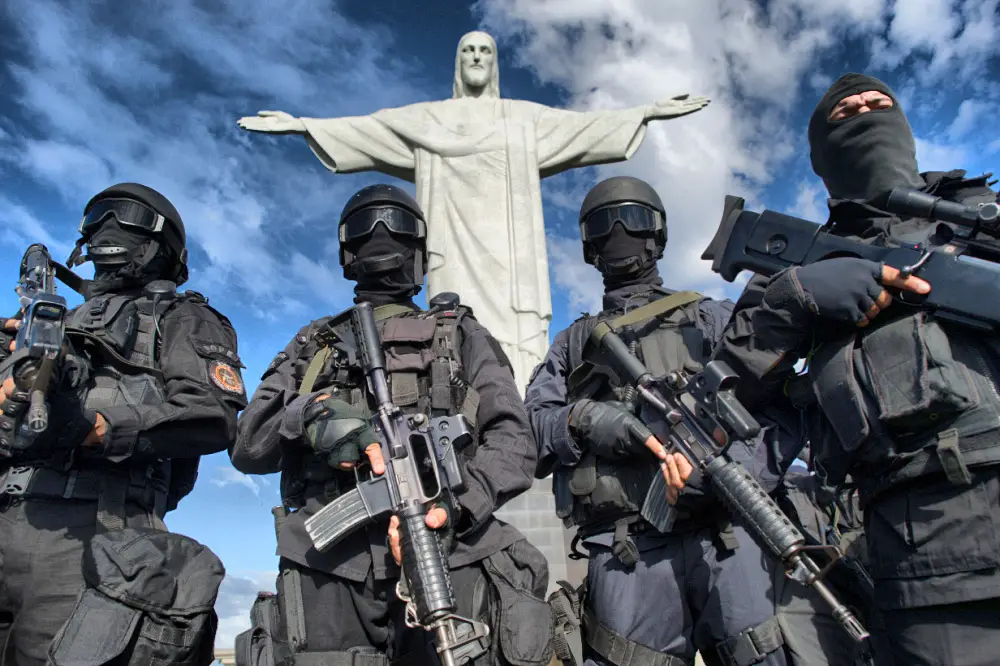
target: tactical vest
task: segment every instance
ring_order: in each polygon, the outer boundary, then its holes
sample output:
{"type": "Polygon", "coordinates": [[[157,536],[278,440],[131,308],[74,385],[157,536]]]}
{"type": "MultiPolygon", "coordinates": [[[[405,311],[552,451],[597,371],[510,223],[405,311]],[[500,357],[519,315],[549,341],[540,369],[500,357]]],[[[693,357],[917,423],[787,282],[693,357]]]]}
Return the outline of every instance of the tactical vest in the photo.
{"type": "MultiPolygon", "coordinates": [[[[662,376],[674,370],[699,371],[711,352],[711,344],[698,325],[700,295],[687,291],[665,297],[654,292],[646,309],[658,305],[665,310],[631,323],[621,322],[628,314],[621,310],[606,311],[596,316],[585,315],[573,323],[568,330],[567,365],[572,371],[568,385],[567,403],[572,403],[582,399],[631,403],[635,400],[631,387],[624,385],[610,372],[593,371],[581,377],[581,369],[587,369],[583,355],[590,335],[598,323],[609,321],[654,376],[662,376]]],[[[562,468],[555,472],[553,487],[556,498],[556,512],[567,527],[577,526],[579,535],[584,536],[612,530],[625,521],[636,521],[654,475],[660,472],[659,467],[652,461],[639,461],[632,463],[611,462],[597,458],[586,450],[577,466],[571,469],[562,468]]]]}
{"type": "MultiPolygon", "coordinates": [[[[818,410],[809,420],[812,447],[818,467],[828,485],[837,486],[852,468],[865,504],[890,487],[929,474],[944,474],[957,485],[970,482],[969,466],[1000,463],[1000,396],[994,379],[1000,375],[1000,341],[995,334],[984,334],[935,317],[926,312],[893,308],[879,316],[874,327],[849,338],[827,342],[815,350],[810,360],[807,379],[810,391],[790,390],[804,408],[818,410]]],[[[966,205],[996,200],[996,194],[987,187],[988,176],[964,180],[962,171],[943,174],[926,174],[928,192],[966,205]]],[[[936,227],[932,224],[905,234],[906,243],[928,242],[936,227]]]]}
{"type": "MultiPolygon", "coordinates": [[[[160,344],[159,323],[168,310],[182,301],[206,302],[204,298],[195,292],[175,293],[172,288],[166,295],[155,298],[145,295],[106,294],[90,299],[70,313],[67,322],[67,336],[80,349],[87,352],[91,360],[88,387],[84,401],[85,409],[96,410],[124,405],[138,406],[163,404],[167,397],[164,382],[158,367],[158,355],[160,344]]],[[[198,471],[199,458],[158,461],[146,470],[147,480],[154,490],[166,493],[165,511],[173,510],[181,499],[193,490],[198,471]]]]}
{"type": "MultiPolygon", "coordinates": [[[[461,359],[462,335],[459,327],[463,318],[472,314],[461,305],[452,310],[422,312],[396,303],[375,308],[375,314],[386,362],[386,371],[393,403],[406,414],[421,413],[434,417],[461,413],[467,418],[474,432],[473,442],[478,441],[477,417],[479,394],[469,385],[461,359]]],[[[316,328],[312,334],[319,348],[306,370],[299,388],[300,395],[316,392],[327,393],[348,403],[369,408],[364,375],[353,346],[353,336],[348,322],[334,323],[347,318],[337,317],[316,328]]],[[[324,457],[307,452],[290,455],[282,473],[282,495],[284,504],[290,508],[301,508],[308,497],[321,493],[328,502],[355,485],[354,475],[331,468],[324,457]]],[[[474,443],[461,452],[467,458],[475,455],[476,447],[474,443]]]]}

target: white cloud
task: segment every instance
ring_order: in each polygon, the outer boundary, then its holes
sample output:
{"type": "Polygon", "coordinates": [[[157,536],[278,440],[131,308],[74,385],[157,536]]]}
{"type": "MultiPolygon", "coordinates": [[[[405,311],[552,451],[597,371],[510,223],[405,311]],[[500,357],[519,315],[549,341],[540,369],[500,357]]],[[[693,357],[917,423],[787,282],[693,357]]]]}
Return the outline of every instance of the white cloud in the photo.
{"type": "Polygon", "coordinates": [[[214,468],[215,476],[211,480],[213,484],[219,487],[224,487],[232,485],[239,485],[245,487],[259,499],[261,490],[270,485],[269,481],[263,476],[251,476],[241,473],[231,466],[225,465],[214,468]]]}
{"type": "Polygon", "coordinates": [[[828,197],[826,190],[822,183],[812,180],[799,182],[795,202],[787,214],[818,223],[824,223],[830,214],[826,202],[828,197]]]}
{"type": "Polygon", "coordinates": [[[969,156],[967,149],[962,144],[946,143],[941,143],[931,140],[915,137],[917,162],[921,171],[948,171],[959,165],[967,164],[969,156]]]}
{"type": "Polygon", "coordinates": [[[550,266],[551,290],[555,299],[561,294],[567,301],[567,313],[572,320],[582,312],[599,312],[602,308],[603,283],[600,273],[593,267],[583,262],[582,245],[579,238],[560,237],[550,234],[546,237],[550,266]]]}
{"type": "Polygon", "coordinates": [[[974,131],[983,120],[984,115],[995,107],[991,104],[980,100],[966,99],[960,105],[956,116],[949,127],[946,133],[953,142],[964,138],[974,131]]]}
{"type": "Polygon", "coordinates": [[[227,573],[220,587],[215,606],[219,621],[215,643],[216,649],[233,649],[236,636],[250,626],[250,611],[259,591],[275,592],[276,571],[227,573]]]}
{"type": "MultiPolygon", "coordinates": [[[[236,127],[237,118],[270,106],[308,115],[341,114],[418,100],[422,96],[411,84],[409,66],[386,57],[393,38],[384,29],[359,27],[340,15],[331,3],[318,0],[293,0],[276,13],[267,0],[226,0],[204,10],[204,4],[186,0],[157,5],[161,14],[154,22],[139,16],[149,8],[125,5],[111,11],[104,3],[63,3],[40,0],[27,4],[4,1],[1,13],[24,44],[6,64],[14,84],[4,90],[28,124],[5,118],[0,144],[3,160],[60,197],[71,210],[78,211],[93,194],[116,181],[141,181],[169,197],[185,219],[194,278],[200,290],[235,298],[250,311],[277,316],[303,312],[302,302],[317,297],[335,306],[349,304],[350,288],[326,257],[312,252],[317,234],[336,234],[332,222],[358,180],[334,176],[312,161],[300,138],[251,136],[236,127]],[[292,250],[302,246],[309,257],[292,250]]],[[[63,244],[74,236],[75,226],[42,224],[39,228],[63,244]]],[[[10,229],[13,222],[5,217],[0,223],[10,229]]]]}
{"type": "MultiPolygon", "coordinates": [[[[718,278],[699,257],[716,230],[725,194],[738,194],[755,203],[787,167],[792,155],[806,153],[803,106],[811,109],[816,93],[833,78],[816,68],[822,57],[840,53],[846,39],[874,39],[884,31],[887,17],[895,11],[898,34],[885,44],[904,56],[919,48],[948,63],[963,54],[978,58],[997,46],[972,38],[977,29],[967,17],[978,16],[989,23],[993,20],[967,2],[955,24],[962,29],[963,46],[946,45],[927,25],[903,40],[904,28],[917,19],[903,2],[860,0],[832,3],[821,0],[781,0],[769,3],[767,14],[756,4],[740,0],[623,0],[610,3],[599,0],[481,0],[477,5],[487,29],[501,37],[500,46],[516,42],[515,61],[533,71],[543,82],[561,85],[570,95],[568,105],[575,109],[620,108],[646,104],[680,92],[709,95],[713,101],[708,108],[687,118],[651,123],[643,146],[629,162],[599,168],[600,178],[624,173],[646,179],[657,189],[667,208],[670,241],[660,268],[668,287],[716,290],[718,278]]],[[[822,191],[815,183],[798,193],[797,213],[817,221],[826,220],[825,207],[816,201],[822,191]]],[[[962,152],[921,141],[922,169],[934,168],[947,157],[955,159],[946,169],[961,163],[962,152]]],[[[567,253],[550,241],[553,262],[560,266],[554,274],[578,280],[567,253]]],[[[570,291],[574,303],[587,301],[579,289],[570,291]]],[[[934,13],[946,28],[952,19],[934,13]]]]}

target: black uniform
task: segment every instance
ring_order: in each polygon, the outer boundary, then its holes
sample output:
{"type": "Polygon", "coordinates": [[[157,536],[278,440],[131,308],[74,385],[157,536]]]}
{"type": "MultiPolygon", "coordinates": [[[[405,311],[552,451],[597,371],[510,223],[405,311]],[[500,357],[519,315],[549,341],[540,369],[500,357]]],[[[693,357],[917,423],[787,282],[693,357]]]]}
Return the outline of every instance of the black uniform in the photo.
{"type": "MultiPolygon", "coordinates": [[[[420,289],[413,275],[414,244],[388,232],[389,224],[399,222],[380,208],[373,232],[363,236],[344,261],[348,267],[372,257],[378,268],[356,286],[357,300],[373,302],[387,360],[387,370],[394,403],[405,412],[436,415],[463,413],[474,426],[474,445],[462,454],[468,489],[457,495],[449,518],[454,530],[454,548],[448,558],[460,616],[484,621],[491,627],[492,649],[474,664],[547,664],[551,654],[551,616],[543,598],[549,581],[546,560],[516,529],[492,517],[496,508],[531,486],[536,453],[528,419],[507,360],[497,343],[464,306],[423,314],[408,297],[420,289]]],[[[239,434],[231,455],[234,466],[245,473],[281,473],[283,507],[276,510],[281,574],[278,585],[283,629],[275,639],[326,663],[350,663],[349,651],[368,654],[365,663],[385,664],[387,657],[409,664],[437,663],[427,632],[407,629],[403,621],[404,604],[394,594],[400,572],[387,547],[388,519],[352,533],[327,552],[316,551],[304,528],[305,519],[356,484],[354,473],[333,467],[326,452],[316,452],[307,440],[308,408],[323,393],[360,407],[368,403],[362,369],[343,354],[322,355],[332,339],[351,339],[348,331],[328,336],[329,316],[304,327],[270,365],[239,424],[239,434]]],[[[374,186],[357,194],[389,196],[388,205],[420,212],[410,198],[388,186],[374,186]]],[[[415,270],[422,282],[421,260],[415,270]]],[[[351,201],[343,218],[350,219],[351,201]]]]}
{"type": "MultiPolygon", "coordinates": [[[[733,305],[694,295],[686,299],[663,288],[654,262],[666,243],[662,204],[647,183],[632,178],[614,178],[598,183],[585,200],[581,217],[585,257],[602,271],[605,283],[604,310],[596,316],[585,316],[557,335],[547,355],[532,377],[525,397],[540,450],[537,477],[552,473],[557,512],[568,526],[576,526],[589,555],[583,618],[586,666],[637,664],[679,665],[693,663],[697,650],[717,664],[785,664],[781,634],[775,618],[771,579],[774,565],[713,495],[707,494],[706,482],[696,471],[677,504],[679,518],[672,533],[660,534],[638,515],[654,475],[661,473],[651,453],[635,440],[630,455],[607,457],[597,428],[587,429],[575,415],[595,402],[622,405],[629,400],[626,389],[604,379],[590,381],[578,379],[588,336],[598,322],[611,320],[659,302],[664,308],[630,324],[617,324],[636,355],[656,377],[675,370],[698,371],[727,323],[733,305]]],[[[639,432],[643,428],[622,407],[606,413],[622,421],[613,430],[622,434],[630,422],[639,432]]],[[[738,459],[752,459],[758,443],[736,442],[730,451],[738,459]]]]}
{"type": "MultiPolygon", "coordinates": [[[[887,636],[897,663],[970,665],[995,663],[1000,638],[1000,616],[995,612],[1000,596],[1000,401],[996,389],[1000,348],[995,335],[974,331],[894,303],[864,329],[822,319],[826,312],[816,302],[828,302],[858,276],[879,274],[880,268],[840,258],[752,282],[715,355],[741,374],[740,395],[751,405],[782,402],[787,392],[806,416],[813,462],[818,478],[829,490],[843,483],[849,473],[858,486],[865,517],[868,563],[875,582],[875,601],[884,614],[887,636]],[[809,356],[809,375],[789,381],[796,360],[809,356]]],[[[997,200],[985,177],[966,179],[962,171],[916,175],[912,136],[898,106],[836,123],[825,120],[832,106],[845,96],[872,89],[893,95],[883,82],[849,74],[835,84],[817,108],[810,127],[813,160],[834,196],[862,196],[866,199],[832,199],[829,232],[876,244],[921,243],[930,247],[946,244],[951,228],[922,220],[900,220],[877,208],[877,194],[897,185],[914,186],[951,200],[972,204],[997,200]],[[848,154],[868,135],[864,166],[890,165],[869,186],[853,172],[841,183],[836,160],[825,160],[832,144],[842,141],[848,154]]],[[[881,287],[870,277],[869,295],[844,292],[842,300],[863,312],[881,287]]]]}
{"type": "MultiPolygon", "coordinates": [[[[237,412],[246,405],[235,332],[228,321],[196,293],[174,294],[175,283],[163,280],[150,283],[157,273],[139,271],[134,279],[121,279],[122,271],[98,266],[95,280],[85,286],[86,302],[68,314],[67,337],[71,350],[59,391],[51,398],[51,425],[31,446],[0,462],[0,614],[4,622],[5,663],[44,664],[50,641],[70,615],[85,584],[85,563],[94,535],[108,535],[127,527],[165,529],[163,518],[194,485],[200,456],[226,449],[235,437],[237,412]],[[99,413],[108,425],[102,443],[82,447],[82,440],[92,428],[99,413]]],[[[92,254],[107,241],[107,226],[124,243],[131,232],[125,223],[97,219],[102,229],[88,236],[92,254]]],[[[149,189],[133,185],[111,188],[88,204],[88,211],[110,198],[119,201],[148,195],[149,189]]],[[[119,636],[102,627],[109,658],[128,646],[128,636],[139,624],[116,627],[119,636]]],[[[173,207],[154,198],[150,206],[176,217],[173,207]]],[[[221,565],[208,550],[204,562],[219,569],[215,586],[221,581],[221,565]]],[[[202,627],[202,641],[212,642],[215,628],[202,627]]],[[[159,271],[157,262],[151,267],[160,274],[180,279],[181,272],[159,271]]],[[[82,658],[80,654],[61,654],[56,663],[82,658]]],[[[141,249],[148,249],[149,236],[141,236],[141,249]]],[[[154,248],[147,258],[160,256],[164,251],[154,248]]],[[[63,640],[65,652],[73,641],[69,636],[63,640]]],[[[183,569],[181,561],[166,563],[183,569]]],[[[99,575],[87,580],[92,587],[99,575]]]]}

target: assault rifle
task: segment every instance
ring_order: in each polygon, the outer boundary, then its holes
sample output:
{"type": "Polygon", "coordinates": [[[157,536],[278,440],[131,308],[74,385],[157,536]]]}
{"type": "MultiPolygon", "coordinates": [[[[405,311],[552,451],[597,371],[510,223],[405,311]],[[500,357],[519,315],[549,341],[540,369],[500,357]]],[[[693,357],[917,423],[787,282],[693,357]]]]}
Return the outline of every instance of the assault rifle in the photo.
{"type": "Polygon", "coordinates": [[[904,292],[894,295],[894,300],[932,310],[937,317],[987,331],[1000,329],[1000,309],[995,305],[1000,298],[1000,231],[1000,205],[995,203],[967,206],[914,190],[898,188],[891,191],[878,207],[902,217],[916,217],[948,223],[967,230],[963,233],[948,227],[942,230],[951,237],[941,247],[927,248],[920,244],[902,244],[892,247],[867,244],[825,232],[824,227],[808,221],[772,211],[757,213],[745,210],[743,198],[727,195],[719,229],[701,259],[712,261],[712,270],[731,283],[744,269],[769,277],[791,266],[804,266],[829,257],[853,256],[884,263],[900,270],[902,277],[917,275],[933,287],[927,296],[904,292]]]}
{"type": "MultiPolygon", "coordinates": [[[[733,394],[739,377],[722,361],[711,361],[702,372],[690,377],[681,372],[673,372],[661,379],[656,379],[605,321],[593,328],[585,353],[588,361],[609,366],[621,380],[634,388],[643,404],[655,415],[649,426],[665,425],[667,450],[680,453],[710,481],[716,492],[732,510],[739,514],[745,527],[776,556],[784,562],[787,576],[801,584],[813,587],[830,607],[834,617],[855,641],[862,642],[870,635],[849,609],[839,602],[821,579],[841,555],[836,548],[828,546],[807,546],[805,537],[743,466],[726,455],[732,438],[749,440],[759,432],[760,426],[733,394]],[[807,550],[823,550],[829,555],[830,561],[823,569],[807,554],[807,550]]],[[[657,473],[641,510],[642,516],[661,532],[670,532],[674,511],[666,499],[666,484],[662,474],[657,473]]]]}
{"type": "MultiPolygon", "coordinates": [[[[20,279],[16,289],[24,315],[15,339],[15,351],[0,364],[0,376],[11,370],[17,389],[30,393],[30,402],[26,422],[21,429],[20,437],[13,440],[24,446],[48,427],[48,408],[46,398],[63,346],[67,308],[66,300],[56,293],[56,271],[46,246],[34,243],[25,251],[20,268],[20,279]]],[[[11,451],[0,451],[0,456],[10,456],[11,451]]]]}
{"type": "Polygon", "coordinates": [[[406,603],[406,626],[419,626],[435,634],[436,649],[444,666],[460,666],[483,654],[488,648],[489,628],[482,623],[455,615],[456,604],[447,561],[437,532],[427,527],[425,517],[428,511],[447,491],[461,492],[466,486],[457,451],[472,440],[468,421],[462,415],[428,418],[422,414],[404,415],[391,401],[385,369],[385,359],[371,304],[364,301],[350,310],[350,322],[369,390],[378,405],[372,425],[379,437],[386,469],[383,475],[358,480],[357,486],[325,506],[304,522],[307,532],[318,550],[327,549],[355,530],[382,517],[394,514],[399,517],[402,552],[402,575],[397,586],[397,596],[406,603]]]}

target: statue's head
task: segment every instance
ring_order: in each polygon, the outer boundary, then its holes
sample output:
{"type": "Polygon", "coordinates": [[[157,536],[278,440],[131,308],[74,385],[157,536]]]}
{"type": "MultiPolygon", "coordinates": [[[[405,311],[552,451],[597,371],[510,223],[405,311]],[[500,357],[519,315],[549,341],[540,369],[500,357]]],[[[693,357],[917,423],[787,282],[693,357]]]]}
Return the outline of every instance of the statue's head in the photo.
{"type": "Polygon", "coordinates": [[[466,33],[459,41],[456,57],[456,68],[453,89],[453,98],[486,96],[499,98],[499,74],[495,41],[489,34],[479,31],[466,33]]]}

